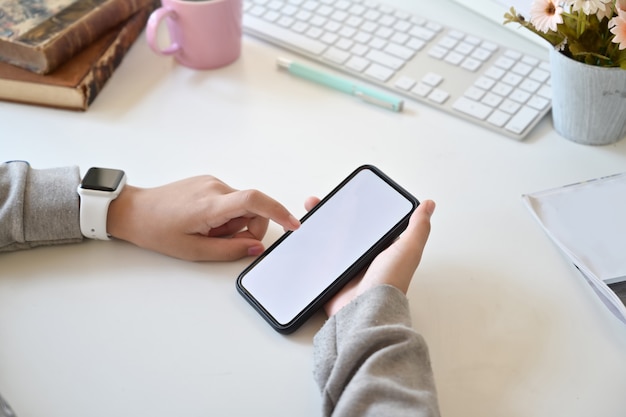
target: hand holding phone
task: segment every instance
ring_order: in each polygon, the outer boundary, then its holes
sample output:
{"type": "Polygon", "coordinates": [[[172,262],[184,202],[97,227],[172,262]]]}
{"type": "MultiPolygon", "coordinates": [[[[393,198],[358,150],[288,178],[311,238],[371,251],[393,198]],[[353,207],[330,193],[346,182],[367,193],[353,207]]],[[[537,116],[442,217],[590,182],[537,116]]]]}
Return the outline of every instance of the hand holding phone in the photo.
{"type": "Polygon", "coordinates": [[[410,218],[408,226],[402,233],[391,245],[378,255],[374,259],[362,272],[352,279],[342,288],[323,306],[329,318],[332,316],[359,296],[374,287],[382,285],[390,285],[407,294],[409,286],[420,263],[425,246],[427,242],[431,227],[430,220],[435,208],[435,203],[431,200],[426,200],[421,202],[410,218]]]}
{"type": "Polygon", "coordinates": [[[351,174],[304,217],[300,229],[285,234],[262,255],[240,274],[237,280],[237,289],[274,329],[282,333],[289,333],[294,331],[401,234],[407,225],[409,218],[419,203],[414,197],[375,167],[367,165],[359,168],[351,174]]]}

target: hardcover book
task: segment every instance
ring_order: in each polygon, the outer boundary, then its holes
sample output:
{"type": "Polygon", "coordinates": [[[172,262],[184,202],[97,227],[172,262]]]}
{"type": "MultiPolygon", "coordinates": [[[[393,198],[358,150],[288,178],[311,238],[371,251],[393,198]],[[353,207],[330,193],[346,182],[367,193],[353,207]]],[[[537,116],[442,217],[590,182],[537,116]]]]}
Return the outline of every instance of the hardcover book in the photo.
{"type": "Polygon", "coordinates": [[[138,11],[153,3],[153,0],[0,0],[0,60],[41,74],[49,73],[97,39],[106,32],[138,11]]]}
{"type": "Polygon", "coordinates": [[[1,100],[75,110],[86,110],[107,82],[143,29],[152,9],[150,8],[136,13],[125,22],[112,29],[73,58],[53,72],[47,75],[36,74],[21,68],[8,64],[0,62],[0,96],[1,100]]]}

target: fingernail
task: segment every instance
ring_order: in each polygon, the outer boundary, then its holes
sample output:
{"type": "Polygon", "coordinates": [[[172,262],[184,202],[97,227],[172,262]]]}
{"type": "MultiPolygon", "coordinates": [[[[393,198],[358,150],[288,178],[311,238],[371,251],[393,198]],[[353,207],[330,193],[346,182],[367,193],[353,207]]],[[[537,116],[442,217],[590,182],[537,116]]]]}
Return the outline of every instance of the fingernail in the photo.
{"type": "Polygon", "coordinates": [[[300,221],[292,215],[290,215],[289,222],[294,226],[293,229],[296,229],[300,227],[300,221]]]}
{"type": "Polygon", "coordinates": [[[257,246],[252,246],[248,248],[248,256],[257,256],[264,252],[264,247],[259,245],[255,245],[257,246]]]}
{"type": "Polygon", "coordinates": [[[426,205],[425,209],[429,216],[432,216],[435,210],[435,206],[436,206],[435,202],[431,200],[428,200],[424,202],[426,205]]]}

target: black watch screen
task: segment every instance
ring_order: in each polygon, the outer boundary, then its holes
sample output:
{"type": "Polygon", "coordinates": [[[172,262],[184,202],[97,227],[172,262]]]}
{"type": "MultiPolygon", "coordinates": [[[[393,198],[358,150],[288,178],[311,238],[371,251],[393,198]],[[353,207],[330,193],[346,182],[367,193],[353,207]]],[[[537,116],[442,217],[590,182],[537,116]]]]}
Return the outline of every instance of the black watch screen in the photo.
{"type": "Polygon", "coordinates": [[[112,192],[117,189],[124,176],[124,171],[113,169],[92,167],[88,170],[81,183],[81,188],[101,191],[112,192]]]}

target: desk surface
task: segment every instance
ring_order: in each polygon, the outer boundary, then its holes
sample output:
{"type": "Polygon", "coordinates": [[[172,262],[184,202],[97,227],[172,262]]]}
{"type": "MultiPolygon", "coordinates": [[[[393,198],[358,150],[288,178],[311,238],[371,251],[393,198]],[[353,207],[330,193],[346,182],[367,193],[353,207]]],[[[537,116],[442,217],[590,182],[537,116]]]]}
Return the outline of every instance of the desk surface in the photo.
{"type": "MultiPolygon", "coordinates": [[[[520,200],[523,194],[626,170],[626,140],[606,147],[588,147],[568,142],[553,131],[550,118],[545,118],[524,142],[516,142],[417,103],[408,101],[405,113],[396,114],[284,74],[274,69],[279,50],[246,36],[241,59],[225,69],[195,72],[151,53],[142,36],[88,112],[76,113],[0,102],[0,159],[26,159],[38,168],[78,164],[83,172],[93,165],[125,168],[132,184],[149,187],[197,174],[212,173],[236,188],[258,188],[283,202],[298,215],[304,214],[303,201],[308,195],[323,195],[359,164],[374,163],[421,199],[433,198],[438,204],[426,253],[409,291],[414,325],[429,342],[443,415],[450,417],[552,416],[556,415],[622,417],[626,411],[626,329],[612,316],[531,217],[520,200]]],[[[14,253],[0,256],[0,390],[22,417],[176,416],[319,416],[320,398],[311,375],[311,338],[325,319],[319,314],[293,336],[279,336],[235,292],[234,279],[250,260],[227,263],[189,263],[154,254],[124,242],[93,242],[14,253]]],[[[396,0],[390,2],[481,36],[488,36],[540,56],[547,51],[446,1],[418,2],[396,0]]],[[[282,231],[272,224],[266,242],[276,239],[282,231]]]]}

